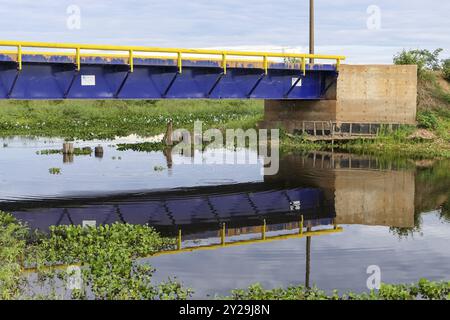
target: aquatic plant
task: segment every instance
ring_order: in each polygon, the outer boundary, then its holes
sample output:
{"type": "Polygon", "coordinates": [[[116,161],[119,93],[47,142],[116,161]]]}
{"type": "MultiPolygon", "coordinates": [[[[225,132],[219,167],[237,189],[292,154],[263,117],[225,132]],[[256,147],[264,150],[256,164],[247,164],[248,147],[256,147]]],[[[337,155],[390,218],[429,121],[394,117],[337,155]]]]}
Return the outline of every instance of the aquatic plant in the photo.
{"type": "Polygon", "coordinates": [[[160,142],[143,142],[145,143],[124,144],[118,144],[117,146],[117,150],[120,151],[127,151],[129,150],[141,152],[151,152],[160,151],[164,150],[167,146],[164,143],[160,142]]]}
{"type": "MultiPolygon", "coordinates": [[[[88,147],[85,147],[81,148],[74,148],[73,153],[73,155],[91,155],[93,151],[92,148],[88,147]]],[[[36,154],[41,155],[46,155],[63,154],[63,150],[61,149],[44,149],[46,150],[41,150],[36,152],[36,154]]]]}
{"type": "MultiPolygon", "coordinates": [[[[134,263],[137,258],[148,256],[160,251],[174,248],[174,240],[162,237],[152,228],[146,225],[117,224],[101,226],[96,228],[76,226],[69,226],[51,227],[50,236],[42,239],[39,244],[39,250],[47,264],[80,264],[85,267],[81,269],[86,288],[90,290],[96,299],[148,299],[163,298],[159,295],[166,291],[168,287],[173,288],[171,298],[178,299],[184,299],[190,295],[190,291],[171,281],[154,286],[151,281],[154,270],[148,265],[134,263]]],[[[85,288],[83,292],[76,292],[78,297],[84,297],[88,294],[85,288]]]]}
{"type": "Polygon", "coordinates": [[[421,279],[418,283],[408,285],[402,284],[398,285],[382,284],[379,290],[374,290],[369,293],[358,294],[349,292],[341,295],[335,290],[331,295],[316,287],[308,288],[301,286],[292,286],[285,289],[279,288],[268,290],[264,289],[260,284],[255,284],[244,290],[234,290],[228,299],[239,300],[414,300],[418,299],[433,300],[450,300],[450,281],[434,282],[425,279],[421,279]]]}
{"type": "Polygon", "coordinates": [[[154,166],[154,171],[156,171],[160,172],[165,170],[166,169],[162,166],[154,166]]]}
{"type": "Polygon", "coordinates": [[[136,259],[175,247],[175,240],[162,237],[153,229],[145,225],[114,224],[110,226],[89,227],[73,226],[52,227],[49,234],[32,233],[27,227],[8,214],[0,212],[0,299],[51,298],[61,299],[67,296],[63,294],[56,294],[55,286],[56,280],[66,283],[71,275],[64,268],[55,269],[54,266],[64,264],[81,266],[82,287],[70,291],[72,299],[186,299],[191,295],[191,291],[181,286],[178,282],[171,280],[156,285],[151,282],[154,271],[149,265],[136,263],[136,259]],[[23,266],[28,268],[33,267],[33,272],[37,273],[38,284],[30,285],[30,279],[22,271],[23,266]],[[45,286],[47,295],[43,296],[32,290],[41,286],[45,286]]]}
{"type": "Polygon", "coordinates": [[[27,228],[22,224],[17,221],[9,214],[0,211],[0,300],[10,299],[14,299],[19,297],[21,293],[21,289],[23,284],[23,280],[21,276],[21,268],[22,258],[24,254],[26,245],[26,239],[28,232],[27,228]]]}
{"type": "Polygon", "coordinates": [[[49,173],[53,175],[60,175],[61,173],[61,169],[59,168],[49,168],[49,173]]]}

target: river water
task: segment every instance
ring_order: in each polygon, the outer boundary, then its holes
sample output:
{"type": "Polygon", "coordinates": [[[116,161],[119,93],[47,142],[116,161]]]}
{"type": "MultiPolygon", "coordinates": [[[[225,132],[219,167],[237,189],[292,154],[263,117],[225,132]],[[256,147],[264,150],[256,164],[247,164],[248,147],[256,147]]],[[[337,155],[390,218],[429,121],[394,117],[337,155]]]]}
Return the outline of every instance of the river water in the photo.
{"type": "MultiPolygon", "coordinates": [[[[118,222],[141,224],[148,223],[166,236],[176,236],[182,230],[183,248],[220,243],[221,228],[225,222],[225,241],[241,244],[153,257],[142,260],[156,268],[155,282],[175,277],[186,286],[194,289],[196,299],[228,294],[232,289],[243,288],[258,282],[269,288],[303,284],[314,285],[326,290],[367,292],[367,280],[374,270],[380,270],[381,281],[389,283],[409,283],[421,279],[450,280],[450,161],[415,161],[408,159],[384,159],[340,153],[318,152],[299,155],[283,155],[280,160],[280,171],[275,175],[261,175],[262,161],[241,165],[219,164],[180,164],[184,155],[159,152],[118,151],[116,145],[120,140],[109,142],[100,141],[76,142],[79,147],[102,145],[104,149],[103,157],[85,156],[65,157],[61,154],[39,155],[40,150],[61,148],[61,139],[15,137],[0,140],[0,210],[11,212],[32,228],[46,231],[52,225],[75,224],[104,224],[118,222]],[[302,216],[305,229],[312,231],[309,237],[297,236],[302,216]],[[266,239],[277,237],[269,241],[241,242],[248,239],[261,240],[264,220],[266,224],[266,239]],[[59,168],[62,174],[50,174],[49,168],[59,168]]],[[[249,150],[227,151],[239,157],[246,155],[260,160],[256,152],[249,150]]]]}

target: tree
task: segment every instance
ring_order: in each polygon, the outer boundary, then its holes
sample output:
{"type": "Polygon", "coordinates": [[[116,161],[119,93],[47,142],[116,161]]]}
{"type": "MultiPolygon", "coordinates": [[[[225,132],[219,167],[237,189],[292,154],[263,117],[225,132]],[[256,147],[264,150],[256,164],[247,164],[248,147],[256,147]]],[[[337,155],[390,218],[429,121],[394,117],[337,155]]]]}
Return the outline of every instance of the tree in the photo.
{"type": "Polygon", "coordinates": [[[394,58],[394,64],[399,65],[418,65],[418,72],[419,76],[423,75],[427,71],[433,70],[434,71],[441,70],[442,66],[441,61],[439,57],[443,49],[439,48],[432,52],[426,49],[420,50],[422,49],[408,50],[410,51],[404,50],[397,54],[394,58]]]}

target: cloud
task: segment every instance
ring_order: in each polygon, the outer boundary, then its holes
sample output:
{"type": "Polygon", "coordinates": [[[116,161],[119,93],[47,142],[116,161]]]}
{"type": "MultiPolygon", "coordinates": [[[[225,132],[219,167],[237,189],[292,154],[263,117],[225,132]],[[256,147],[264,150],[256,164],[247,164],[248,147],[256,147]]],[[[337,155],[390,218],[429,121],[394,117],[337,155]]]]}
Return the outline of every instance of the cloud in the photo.
{"type": "MultiPolygon", "coordinates": [[[[26,0],[22,1],[0,0],[0,38],[5,39],[62,42],[74,42],[183,47],[220,47],[224,48],[245,47],[306,48],[308,44],[308,1],[284,0],[238,0],[193,0],[189,1],[171,0],[132,0],[124,2],[101,0],[92,1],[82,0],[42,1],[26,0]],[[70,4],[81,7],[81,30],[69,30],[66,26],[67,15],[66,10],[70,4]]],[[[316,44],[320,52],[326,49],[335,49],[349,57],[349,61],[360,63],[388,63],[392,61],[392,55],[402,48],[444,48],[447,56],[450,51],[450,20],[446,15],[450,10],[450,2],[434,0],[425,1],[419,0],[400,1],[378,0],[347,0],[343,1],[321,0],[316,3],[316,44]],[[371,4],[380,7],[380,30],[367,29],[367,9],[371,4]]]]}

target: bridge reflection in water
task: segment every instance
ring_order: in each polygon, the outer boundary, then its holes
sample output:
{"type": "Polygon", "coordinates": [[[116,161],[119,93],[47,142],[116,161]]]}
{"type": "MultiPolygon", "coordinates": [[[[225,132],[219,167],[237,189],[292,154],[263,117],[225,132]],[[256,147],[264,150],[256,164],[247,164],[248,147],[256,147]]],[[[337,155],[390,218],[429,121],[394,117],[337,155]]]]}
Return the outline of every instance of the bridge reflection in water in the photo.
{"type": "Polygon", "coordinates": [[[225,237],[262,233],[262,225],[266,223],[265,231],[269,233],[299,229],[302,216],[305,228],[341,224],[355,224],[397,227],[414,227],[415,172],[394,167],[372,158],[332,153],[315,153],[304,156],[289,155],[281,160],[279,174],[272,176],[265,176],[264,182],[248,183],[180,189],[136,194],[130,194],[91,198],[44,199],[37,201],[14,202],[2,204],[3,210],[12,211],[16,217],[28,223],[31,228],[45,231],[52,225],[112,224],[116,222],[136,224],[148,224],[154,227],[164,235],[177,236],[182,229],[183,240],[203,239],[220,237],[222,233],[222,225],[226,224],[225,237]]]}
{"type": "Polygon", "coordinates": [[[295,238],[306,238],[306,268],[305,285],[309,286],[312,237],[318,235],[330,235],[344,230],[337,225],[355,224],[410,228],[414,227],[415,171],[397,167],[373,158],[333,153],[314,153],[304,156],[289,155],[281,160],[279,174],[265,177],[263,182],[181,189],[146,193],[121,195],[99,198],[49,199],[5,204],[16,217],[28,223],[31,228],[46,231],[52,225],[110,224],[115,223],[148,224],[154,227],[165,236],[178,237],[178,249],[161,254],[170,254],[295,238]]]}

